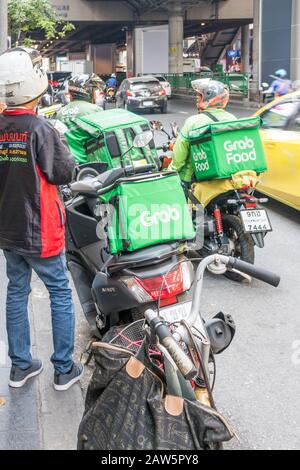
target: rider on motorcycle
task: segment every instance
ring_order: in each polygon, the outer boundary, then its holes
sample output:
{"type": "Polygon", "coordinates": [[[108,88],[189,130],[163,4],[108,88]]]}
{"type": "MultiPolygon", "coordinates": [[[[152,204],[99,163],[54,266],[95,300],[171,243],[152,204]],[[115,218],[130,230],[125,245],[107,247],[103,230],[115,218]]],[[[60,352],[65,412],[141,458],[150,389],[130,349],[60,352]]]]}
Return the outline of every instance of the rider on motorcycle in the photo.
{"type": "Polygon", "coordinates": [[[189,135],[192,130],[211,124],[215,121],[231,121],[236,119],[235,116],[225,110],[229,100],[229,91],[227,86],[220,82],[210,79],[199,79],[192,82],[192,86],[197,95],[197,104],[198,114],[187,119],[183,128],[175,144],[173,156],[173,161],[169,168],[178,172],[185,187],[187,188],[192,184],[194,171],[190,151],[189,135]]]}
{"type": "Polygon", "coordinates": [[[291,92],[292,92],[292,81],[288,79],[287,78],[288,75],[286,70],[284,69],[280,69],[275,72],[275,76],[276,78],[272,83],[270,88],[267,93],[274,93],[275,97],[277,98],[285,95],[291,92]]]}
{"type": "Polygon", "coordinates": [[[61,109],[61,111],[57,114],[57,118],[65,127],[64,134],[69,144],[73,156],[77,164],[85,164],[87,159],[80,131],[78,130],[77,119],[94,113],[103,112],[103,108],[96,104],[99,91],[104,89],[104,83],[98,75],[93,74],[91,75],[83,75],[72,78],[69,83],[69,93],[71,97],[71,103],[61,109]],[[81,142],[81,145],[75,143],[81,142]]]}
{"type": "Polygon", "coordinates": [[[67,127],[71,126],[73,119],[104,110],[97,104],[99,101],[99,92],[103,91],[104,87],[104,83],[101,78],[94,74],[90,75],[81,75],[73,77],[69,82],[69,93],[71,97],[71,103],[61,109],[57,116],[57,119],[64,123],[67,127]]]}
{"type": "MultiPolygon", "coordinates": [[[[198,114],[188,118],[178,138],[174,147],[173,160],[169,168],[178,172],[187,193],[194,180],[194,172],[190,148],[190,133],[194,130],[218,121],[226,122],[236,120],[235,116],[225,110],[229,100],[229,88],[224,84],[209,78],[207,79],[199,79],[192,82],[192,86],[197,95],[197,104],[198,114]]],[[[255,184],[254,179],[256,175],[252,172],[241,172],[241,174],[234,175],[232,179],[215,179],[199,182],[193,185],[193,192],[195,196],[205,207],[215,196],[240,187],[247,184],[255,184]]]]}
{"type": "Polygon", "coordinates": [[[106,89],[111,88],[117,88],[118,83],[117,81],[116,74],[113,73],[109,79],[107,80],[106,85],[106,89]]]}

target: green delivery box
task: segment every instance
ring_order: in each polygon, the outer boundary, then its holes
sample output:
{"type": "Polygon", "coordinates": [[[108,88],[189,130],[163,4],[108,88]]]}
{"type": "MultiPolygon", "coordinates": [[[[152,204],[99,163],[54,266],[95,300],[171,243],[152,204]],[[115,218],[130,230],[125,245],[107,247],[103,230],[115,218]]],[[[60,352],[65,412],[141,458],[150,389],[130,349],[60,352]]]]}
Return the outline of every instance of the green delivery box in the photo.
{"type": "Polygon", "coordinates": [[[190,211],[181,184],[179,176],[173,172],[168,172],[122,179],[112,190],[100,196],[101,201],[110,204],[110,218],[108,230],[109,245],[111,254],[126,252],[131,252],[154,245],[177,241],[182,241],[194,239],[196,235],[190,211]]]}
{"type": "MultiPolygon", "coordinates": [[[[120,161],[121,157],[132,145],[136,135],[151,129],[148,119],[122,109],[112,109],[107,111],[93,113],[85,116],[78,117],[70,121],[69,128],[65,135],[67,139],[72,153],[77,163],[81,164],[97,162],[106,163],[108,170],[120,166],[120,161]]],[[[156,149],[153,141],[143,149],[133,148],[128,155],[133,161],[143,165],[156,163],[158,158],[156,149]]]]}
{"type": "Polygon", "coordinates": [[[219,122],[210,124],[192,131],[189,136],[189,140],[191,147],[191,153],[196,180],[200,181],[214,179],[222,179],[229,178],[233,175],[241,171],[251,170],[260,173],[265,172],[267,168],[266,160],[264,150],[259,131],[261,125],[261,121],[260,117],[254,117],[228,122],[219,122]]]}

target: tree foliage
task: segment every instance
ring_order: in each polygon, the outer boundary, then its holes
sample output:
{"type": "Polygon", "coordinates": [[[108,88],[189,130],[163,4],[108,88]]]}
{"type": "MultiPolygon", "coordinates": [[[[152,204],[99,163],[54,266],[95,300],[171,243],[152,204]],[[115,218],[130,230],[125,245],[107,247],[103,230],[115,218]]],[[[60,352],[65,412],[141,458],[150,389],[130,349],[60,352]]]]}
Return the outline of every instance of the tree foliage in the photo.
{"type": "Polygon", "coordinates": [[[54,8],[48,0],[9,0],[8,5],[8,12],[9,28],[10,34],[25,43],[31,43],[32,41],[31,35],[34,30],[42,30],[44,34],[45,39],[50,40],[58,37],[63,38],[69,32],[76,28],[73,24],[65,21],[59,16],[54,8]]]}

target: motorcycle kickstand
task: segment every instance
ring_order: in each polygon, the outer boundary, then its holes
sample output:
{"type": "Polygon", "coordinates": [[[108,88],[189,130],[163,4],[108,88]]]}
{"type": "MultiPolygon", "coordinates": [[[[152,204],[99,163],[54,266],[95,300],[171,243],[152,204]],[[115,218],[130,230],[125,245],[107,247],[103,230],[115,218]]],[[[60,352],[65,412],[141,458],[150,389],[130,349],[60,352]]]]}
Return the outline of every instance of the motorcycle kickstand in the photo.
{"type": "Polygon", "coordinates": [[[93,351],[92,346],[94,342],[94,339],[89,341],[85,349],[82,353],[81,356],[80,361],[83,365],[88,366],[93,356],[93,351]]]}

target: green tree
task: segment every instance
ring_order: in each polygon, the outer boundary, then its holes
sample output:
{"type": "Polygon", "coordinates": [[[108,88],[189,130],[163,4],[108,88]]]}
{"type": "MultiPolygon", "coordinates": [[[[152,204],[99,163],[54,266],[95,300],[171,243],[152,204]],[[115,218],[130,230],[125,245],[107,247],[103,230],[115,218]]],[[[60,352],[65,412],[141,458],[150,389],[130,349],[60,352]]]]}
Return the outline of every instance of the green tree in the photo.
{"type": "Polygon", "coordinates": [[[45,39],[50,40],[58,37],[63,38],[69,32],[75,29],[73,24],[65,21],[59,16],[54,8],[48,0],[9,0],[8,5],[8,9],[9,31],[13,39],[13,42],[21,42],[26,45],[32,44],[34,42],[31,36],[32,32],[38,30],[42,31],[45,39]]]}

